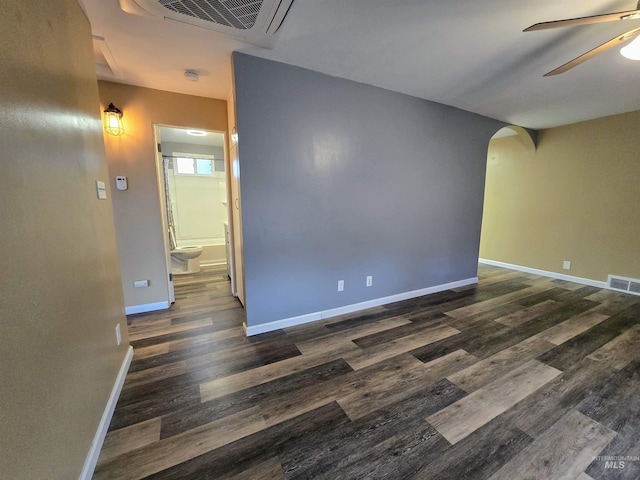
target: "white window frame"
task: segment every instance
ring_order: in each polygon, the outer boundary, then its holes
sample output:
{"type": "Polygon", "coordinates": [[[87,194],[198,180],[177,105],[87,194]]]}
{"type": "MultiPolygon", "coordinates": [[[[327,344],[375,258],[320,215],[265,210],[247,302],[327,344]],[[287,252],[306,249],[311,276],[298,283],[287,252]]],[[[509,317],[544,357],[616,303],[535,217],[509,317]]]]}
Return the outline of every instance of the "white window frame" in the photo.
{"type": "Polygon", "coordinates": [[[174,170],[176,175],[192,176],[211,177],[215,176],[216,171],[215,168],[215,161],[216,159],[214,155],[202,154],[198,154],[177,152],[173,152],[172,156],[176,161],[174,166],[174,170]],[[178,173],[177,162],[177,158],[191,158],[194,162],[194,173],[178,173]],[[211,160],[211,164],[212,168],[211,170],[212,174],[197,174],[197,166],[196,159],[204,159],[211,160]]]}

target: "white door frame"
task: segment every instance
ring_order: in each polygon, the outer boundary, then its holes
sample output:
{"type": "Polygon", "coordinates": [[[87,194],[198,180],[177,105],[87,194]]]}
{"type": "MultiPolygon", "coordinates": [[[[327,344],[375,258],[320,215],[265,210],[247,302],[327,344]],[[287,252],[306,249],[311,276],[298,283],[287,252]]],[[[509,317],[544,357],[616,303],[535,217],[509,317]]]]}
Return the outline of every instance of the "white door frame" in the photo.
{"type": "MultiPolygon", "coordinates": [[[[162,225],[166,227],[163,230],[163,242],[165,250],[166,266],[168,282],[168,296],[170,303],[175,303],[175,298],[173,276],[171,270],[171,252],[168,227],[163,162],[163,156],[160,147],[161,140],[160,135],[160,127],[187,129],[192,128],[187,126],[181,126],[153,123],[156,163],[156,176],[158,186],[162,225]]],[[[232,215],[230,175],[230,167],[231,167],[227,145],[227,133],[224,131],[197,128],[201,130],[223,135],[223,145],[225,169],[225,177],[227,196],[227,216],[230,229],[232,236],[234,233],[232,222],[232,215]]],[[[235,251],[231,249],[231,258],[228,260],[232,267],[232,272],[235,264],[235,251]]],[[[234,296],[238,296],[235,291],[235,283],[232,278],[232,292],[234,296]]]]}
{"type": "Polygon", "coordinates": [[[238,144],[235,109],[235,93],[232,88],[227,99],[227,115],[229,135],[228,140],[225,144],[226,163],[227,167],[229,220],[231,241],[231,249],[233,262],[231,266],[232,293],[245,305],[244,268],[244,259],[242,235],[241,208],[240,183],[240,169],[238,153],[238,144]]]}
{"type": "Polygon", "coordinates": [[[163,242],[165,253],[165,264],[168,281],[168,300],[170,305],[175,302],[175,296],[173,279],[173,275],[171,269],[171,249],[169,235],[166,202],[166,197],[163,158],[160,146],[160,129],[163,125],[154,123],[154,144],[156,164],[156,176],[158,188],[161,215],[161,219],[163,227],[163,242]]]}

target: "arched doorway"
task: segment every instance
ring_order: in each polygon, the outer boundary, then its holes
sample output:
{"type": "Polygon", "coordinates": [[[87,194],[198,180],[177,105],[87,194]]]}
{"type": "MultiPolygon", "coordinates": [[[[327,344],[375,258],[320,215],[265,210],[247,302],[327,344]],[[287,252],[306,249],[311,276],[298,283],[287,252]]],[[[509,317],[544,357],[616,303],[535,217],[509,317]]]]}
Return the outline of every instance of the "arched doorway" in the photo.
{"type": "Polygon", "coordinates": [[[520,225],[521,213],[514,210],[514,205],[523,205],[522,195],[534,201],[537,197],[514,186],[514,181],[521,175],[526,173],[526,165],[535,161],[536,149],[536,134],[518,126],[510,125],[499,129],[491,138],[488,145],[483,212],[479,257],[481,262],[516,263],[516,256],[520,254],[518,234],[525,225],[520,225]]]}

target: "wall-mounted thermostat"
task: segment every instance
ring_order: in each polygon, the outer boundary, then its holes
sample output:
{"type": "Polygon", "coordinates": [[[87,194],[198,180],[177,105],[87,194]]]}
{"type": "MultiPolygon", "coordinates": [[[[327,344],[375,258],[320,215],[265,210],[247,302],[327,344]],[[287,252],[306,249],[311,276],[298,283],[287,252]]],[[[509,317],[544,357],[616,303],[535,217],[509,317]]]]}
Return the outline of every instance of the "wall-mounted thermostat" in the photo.
{"type": "Polygon", "coordinates": [[[117,176],[116,179],[116,186],[117,190],[127,190],[128,186],[127,185],[127,178],[124,176],[117,176]]]}

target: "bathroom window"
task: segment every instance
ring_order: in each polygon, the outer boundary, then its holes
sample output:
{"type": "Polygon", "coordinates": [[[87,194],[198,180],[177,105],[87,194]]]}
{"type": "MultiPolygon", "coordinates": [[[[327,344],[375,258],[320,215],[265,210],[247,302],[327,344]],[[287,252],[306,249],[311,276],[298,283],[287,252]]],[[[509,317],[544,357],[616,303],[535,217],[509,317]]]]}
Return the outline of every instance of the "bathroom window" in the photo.
{"type": "Polygon", "coordinates": [[[184,157],[176,157],[176,163],[177,173],[183,175],[212,175],[214,168],[214,159],[184,157]]]}
{"type": "Polygon", "coordinates": [[[211,175],[213,171],[212,160],[207,159],[195,158],[196,173],[199,175],[211,175]]]}
{"type": "Polygon", "coordinates": [[[179,157],[176,158],[177,164],[177,173],[182,174],[190,174],[192,175],[196,173],[194,159],[188,158],[179,157]]]}

